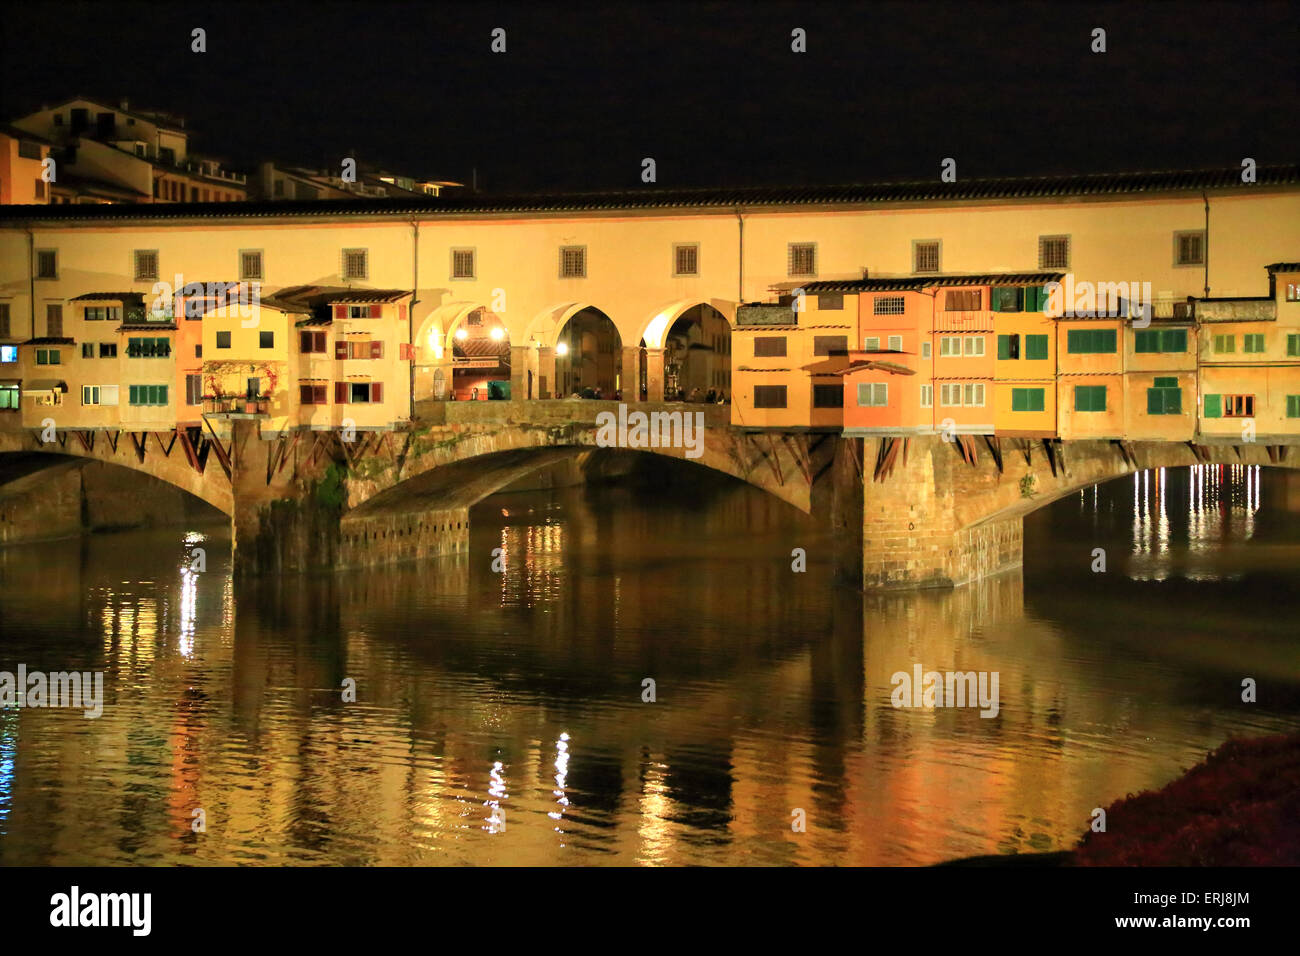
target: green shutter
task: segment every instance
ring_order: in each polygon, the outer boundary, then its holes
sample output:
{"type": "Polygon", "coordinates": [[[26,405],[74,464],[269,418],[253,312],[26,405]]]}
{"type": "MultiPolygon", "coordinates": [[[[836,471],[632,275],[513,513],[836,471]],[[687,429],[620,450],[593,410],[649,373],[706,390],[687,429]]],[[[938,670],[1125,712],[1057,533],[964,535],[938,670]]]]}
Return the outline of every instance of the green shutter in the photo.
{"type": "Polygon", "coordinates": [[[1209,418],[1217,418],[1221,417],[1221,395],[1215,394],[1206,394],[1204,397],[1204,417],[1209,418]]]}
{"type": "Polygon", "coordinates": [[[1300,355],[1300,334],[1289,334],[1287,340],[1287,356],[1296,356],[1300,355]]]}
{"type": "Polygon", "coordinates": [[[1099,351],[1110,353],[1116,352],[1117,332],[1113,329],[1100,330],[1100,339],[1101,347],[1099,351]]]}
{"type": "Polygon", "coordinates": [[[1187,352],[1187,331],[1183,329],[1177,329],[1175,330],[1164,330],[1162,336],[1162,351],[1168,352],[1183,353],[1187,352]]]}
{"type": "Polygon", "coordinates": [[[1085,345],[1084,330],[1078,330],[1072,329],[1067,331],[1067,352],[1074,354],[1085,352],[1084,343],[1085,345]]]}
{"type": "Polygon", "coordinates": [[[1300,418],[1300,395],[1289,395],[1287,398],[1287,418],[1300,418]]]}
{"type": "Polygon", "coordinates": [[[1025,399],[1024,401],[1025,390],[1021,389],[1012,389],[1012,412],[1025,410],[1025,399]]]}
{"type": "Polygon", "coordinates": [[[1045,406],[1044,389],[1033,389],[1029,391],[1029,410],[1034,411],[1044,411],[1045,406]]]}
{"type": "Polygon", "coordinates": [[[1026,359],[1048,359],[1048,335],[1026,335],[1026,359]]]}
{"type": "Polygon", "coordinates": [[[134,405],[139,404],[138,399],[138,386],[134,385],[129,385],[129,404],[134,405]]]}
{"type": "Polygon", "coordinates": [[[1178,388],[1178,381],[1176,377],[1156,377],[1153,382],[1153,387],[1158,388],[1178,388]]]}
{"type": "Polygon", "coordinates": [[[1166,414],[1181,414],[1181,389],[1168,389],[1164,391],[1164,410],[1166,414]]]}
{"type": "Polygon", "coordinates": [[[1009,341],[1010,337],[1007,335],[998,335],[998,360],[1010,359],[1010,348],[1009,341]]]}
{"type": "Polygon", "coordinates": [[[1151,388],[1147,390],[1148,401],[1147,406],[1147,412],[1149,415],[1162,414],[1163,408],[1162,390],[1158,388],[1151,388]]]}
{"type": "Polygon", "coordinates": [[[1134,341],[1134,349],[1135,353],[1147,353],[1159,351],[1159,346],[1158,342],[1159,332],[1152,330],[1140,330],[1135,332],[1134,341]]]}

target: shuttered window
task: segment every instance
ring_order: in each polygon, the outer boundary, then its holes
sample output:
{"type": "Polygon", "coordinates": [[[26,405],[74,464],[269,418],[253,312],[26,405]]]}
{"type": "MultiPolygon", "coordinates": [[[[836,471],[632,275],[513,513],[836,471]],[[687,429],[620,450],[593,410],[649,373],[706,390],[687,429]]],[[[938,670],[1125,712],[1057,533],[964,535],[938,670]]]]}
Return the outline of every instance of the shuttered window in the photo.
{"type": "Polygon", "coordinates": [[[787,355],[786,337],[782,336],[764,336],[753,338],[754,357],[783,357],[787,355]]]}
{"type": "Polygon", "coordinates": [[[1049,356],[1049,338],[1046,334],[1025,335],[1025,357],[1029,360],[1046,360],[1049,356]]]}
{"type": "Polygon", "coordinates": [[[1235,353],[1235,335],[1227,334],[1214,336],[1214,352],[1223,354],[1230,353],[1235,353]]]}
{"type": "Polygon", "coordinates": [[[327,386],[324,384],[300,384],[300,404],[309,405],[320,405],[327,404],[327,386]]]}
{"type": "Polygon", "coordinates": [[[1104,412],[1106,408],[1106,386],[1074,386],[1074,410],[1082,412],[1104,412]]]}
{"type": "Polygon", "coordinates": [[[858,407],[884,407],[888,405],[888,383],[859,383],[858,388],[858,407]]]}
{"type": "Polygon", "coordinates": [[[839,311],[844,309],[844,294],[832,293],[817,295],[817,306],[819,311],[839,311]]]}
{"type": "Polygon", "coordinates": [[[49,304],[47,307],[47,315],[46,320],[47,336],[53,338],[59,338],[63,336],[63,308],[61,304],[49,304]]]}
{"type": "Polygon", "coordinates": [[[945,311],[979,311],[982,307],[982,291],[978,289],[968,290],[950,290],[945,293],[945,311]]]}
{"type": "Polygon", "coordinates": [[[1067,351],[1072,354],[1088,354],[1111,353],[1116,352],[1117,332],[1113,329],[1072,329],[1067,331],[1067,351]]]}
{"type": "Polygon", "coordinates": [[[1024,293],[1023,287],[992,287],[990,299],[992,311],[1005,313],[1010,312],[1019,312],[1023,311],[1024,293]]]}
{"type": "Polygon", "coordinates": [[[1291,418],[1300,418],[1300,395],[1287,395],[1287,406],[1286,417],[1291,418]]]}
{"type": "Polygon", "coordinates": [[[1244,351],[1247,353],[1257,354],[1265,352],[1265,336],[1262,334],[1246,334],[1243,336],[1244,342],[1244,351]]]}
{"type": "Polygon", "coordinates": [[[1181,414],[1181,389],[1177,387],[1177,377],[1156,377],[1153,383],[1153,387],[1147,390],[1147,413],[1152,415],[1165,414],[1181,414]]]}
{"type": "Polygon", "coordinates": [[[1221,395],[1215,394],[1206,394],[1203,398],[1203,415],[1207,418],[1218,418],[1222,416],[1222,406],[1221,395]]]}
{"type": "Polygon", "coordinates": [[[1179,266],[1204,264],[1204,232],[1200,231],[1175,233],[1174,239],[1175,247],[1175,264],[1179,266]]]}
{"type": "Polygon", "coordinates": [[[1019,359],[1020,355],[1020,335],[998,335],[998,359],[1003,360],[1019,359]]]}
{"type": "Polygon", "coordinates": [[[848,337],[842,336],[814,336],[814,356],[827,356],[841,354],[847,354],[848,348],[848,337]]]}
{"type": "Polygon", "coordinates": [[[815,385],[813,387],[813,408],[843,408],[844,385],[815,385]]]}
{"type": "Polygon", "coordinates": [[[754,386],[754,408],[787,408],[787,387],[783,385],[777,386],[754,386]]]}
{"type": "Polygon", "coordinates": [[[1012,388],[1012,411],[1026,411],[1031,412],[1044,410],[1044,388],[1012,388]]]}
{"type": "Polygon", "coordinates": [[[326,353],[326,333],[323,331],[300,331],[300,351],[304,353],[326,353]]]}
{"type": "Polygon", "coordinates": [[[1148,329],[1134,331],[1134,352],[1139,353],[1184,353],[1187,349],[1187,332],[1183,329],[1168,329],[1158,330],[1148,329]]]}

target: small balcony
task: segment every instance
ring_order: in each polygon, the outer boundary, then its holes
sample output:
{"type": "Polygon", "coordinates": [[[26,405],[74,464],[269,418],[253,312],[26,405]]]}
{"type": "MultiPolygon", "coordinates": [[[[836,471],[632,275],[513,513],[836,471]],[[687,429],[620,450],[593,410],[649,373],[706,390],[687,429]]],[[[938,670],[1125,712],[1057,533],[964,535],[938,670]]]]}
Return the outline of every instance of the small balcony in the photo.
{"type": "Polygon", "coordinates": [[[222,417],[269,417],[271,401],[270,397],[224,396],[219,397],[205,396],[203,400],[204,415],[222,417]]]}

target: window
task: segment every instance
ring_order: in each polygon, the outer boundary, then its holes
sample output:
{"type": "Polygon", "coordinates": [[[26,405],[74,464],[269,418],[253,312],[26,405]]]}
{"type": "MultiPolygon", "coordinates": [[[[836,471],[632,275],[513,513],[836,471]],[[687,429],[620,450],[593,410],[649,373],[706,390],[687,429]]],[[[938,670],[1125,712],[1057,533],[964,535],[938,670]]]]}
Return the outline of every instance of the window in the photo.
{"type": "Polygon", "coordinates": [[[1208,418],[1229,417],[1253,417],[1254,411],[1254,395],[1216,395],[1206,394],[1203,399],[1204,417],[1208,418]]]}
{"type": "Polygon", "coordinates": [[[902,351],[902,335],[890,335],[888,338],[888,347],[890,351],[898,352],[902,351]]]}
{"type": "Polygon", "coordinates": [[[1012,388],[1012,412],[1018,411],[1035,412],[1044,410],[1044,388],[1012,388]]]}
{"type": "Polygon", "coordinates": [[[101,342],[99,345],[99,358],[117,358],[117,343],[105,343],[101,342]]]}
{"type": "Polygon", "coordinates": [[[130,385],[129,390],[129,404],[133,406],[162,406],[168,404],[168,385],[130,385]]]}
{"type": "Polygon", "coordinates": [[[84,312],[84,319],[87,321],[116,321],[120,322],[122,317],[122,310],[120,306],[88,306],[84,312]]]}
{"type": "MultiPolygon", "coordinates": [[[[9,303],[0,303],[0,338],[6,339],[11,337],[10,314],[10,307],[9,303]]],[[[1299,339],[1300,337],[1292,337],[1299,339]]]]}
{"type": "Polygon", "coordinates": [[[1106,408],[1106,386],[1074,386],[1074,410],[1084,412],[1104,412],[1106,408]]]}
{"type": "Polygon", "coordinates": [[[965,339],[965,356],[983,356],[985,353],[985,342],[983,336],[967,336],[965,339]]]}
{"type": "Polygon", "coordinates": [[[585,253],[586,246],[565,246],[560,248],[560,278],[585,278],[587,274],[585,253]]]}
{"type": "Polygon", "coordinates": [[[1020,287],[993,287],[990,292],[990,307],[992,311],[1007,313],[1014,312],[1020,312],[1024,310],[1024,289],[1020,287]]]}
{"type": "Polygon", "coordinates": [[[961,355],[961,336],[942,336],[940,342],[940,356],[952,357],[961,355]]]}
{"type": "Polygon", "coordinates": [[[1049,356],[1049,336],[1045,334],[1025,335],[1025,357],[1029,360],[1046,360],[1049,356]]]}
{"type": "Polygon", "coordinates": [[[475,267],[475,248],[453,248],[450,253],[451,257],[451,279],[472,279],[476,278],[475,267]]]}
{"type": "Polygon", "coordinates": [[[930,384],[922,384],[920,387],[920,406],[923,408],[929,408],[933,406],[933,386],[930,384]]]}
{"type": "Polygon", "coordinates": [[[45,182],[41,179],[37,179],[34,181],[35,189],[35,198],[42,200],[46,198],[46,191],[45,182]]]}
{"type": "Polygon", "coordinates": [[[1147,414],[1181,414],[1181,391],[1177,386],[1177,377],[1156,377],[1153,382],[1153,387],[1147,390],[1148,401],[1147,408],[1147,414]]]}
{"type": "Polygon", "coordinates": [[[977,311],[982,309],[982,291],[978,288],[968,290],[948,290],[945,295],[945,311],[977,311]]]}
{"type": "Polygon", "coordinates": [[[833,336],[814,336],[814,356],[842,355],[848,352],[848,336],[833,336]]]}
{"type": "Polygon", "coordinates": [[[864,350],[874,352],[880,350],[880,340],[878,336],[869,336],[864,338],[864,350]]]}
{"type": "Polygon", "coordinates": [[[57,279],[57,254],[55,250],[36,250],[36,279],[57,279]]]}
{"type": "Polygon", "coordinates": [[[754,408],[787,408],[787,387],[783,385],[773,386],[761,386],[754,386],[754,408]]]}
{"type": "Polygon", "coordinates": [[[158,250],[134,250],[134,280],[156,280],[158,276],[158,250]]]}
{"type": "Polygon", "coordinates": [[[1226,334],[1215,335],[1213,349],[1215,353],[1235,353],[1235,335],[1226,334]]]}
{"type": "Polygon", "coordinates": [[[1068,269],[1070,264],[1070,236],[1039,236],[1039,269],[1068,269]]]}
{"type": "Polygon", "coordinates": [[[913,271],[917,273],[931,273],[940,271],[940,240],[913,240],[913,271]]]}
{"type": "Polygon", "coordinates": [[[0,345],[0,364],[9,364],[16,363],[18,359],[17,345],[0,345]]]}
{"type": "Polygon", "coordinates": [[[922,343],[921,348],[921,354],[922,358],[927,359],[931,358],[932,350],[931,342],[927,341],[922,343]]]}
{"type": "Polygon", "coordinates": [[[82,405],[100,405],[100,388],[97,386],[82,386],[82,405]]]}
{"type": "Polygon", "coordinates": [[[998,335],[998,359],[1003,360],[1020,359],[1020,335],[998,335]]]}
{"type": "Polygon", "coordinates": [[[842,294],[820,294],[817,296],[818,308],[819,311],[841,311],[844,307],[844,298],[842,294]]]}
{"type": "Polygon", "coordinates": [[[1113,329],[1072,329],[1067,331],[1067,351],[1072,354],[1088,354],[1111,353],[1116,352],[1117,332],[1113,329]]]}
{"type": "Polygon", "coordinates": [[[171,355],[170,342],[166,337],[130,337],[127,342],[127,358],[165,358],[171,355]]]}
{"type": "MultiPolygon", "coordinates": [[[[347,317],[351,319],[381,318],[381,305],[353,305],[348,307],[347,317]]],[[[471,320],[470,324],[477,324],[477,322],[471,320]]]]}
{"type": "Polygon", "coordinates": [[[95,347],[94,343],[82,343],[81,350],[81,358],[94,358],[94,353],[95,347]]]}
{"type": "Polygon", "coordinates": [[[1265,336],[1262,334],[1246,334],[1243,336],[1244,342],[1244,352],[1257,354],[1265,352],[1265,336]]]}
{"type": "MultiPolygon", "coordinates": [[[[1288,334],[1287,339],[1287,354],[1289,357],[1300,356],[1300,334],[1288,334]]],[[[7,307],[3,307],[4,309],[3,318],[0,318],[0,337],[7,337],[7,307]]]]}
{"type": "Polygon", "coordinates": [[[966,406],[984,406],[984,391],[985,387],[983,383],[968,383],[963,386],[963,401],[966,406]]]}
{"type": "Polygon", "coordinates": [[[1203,265],[1205,261],[1205,252],[1204,245],[1205,235],[1204,231],[1174,232],[1174,266],[1188,266],[1203,265]]]}
{"type": "Polygon", "coordinates": [[[0,385],[0,410],[17,410],[21,407],[19,403],[20,399],[19,385],[0,385]]]}
{"type": "Polygon", "coordinates": [[[37,365],[56,365],[61,364],[61,355],[60,350],[39,348],[36,352],[37,365]]]}
{"type": "Polygon", "coordinates": [[[219,349],[227,349],[231,348],[231,331],[216,331],[216,347],[219,349]]]}
{"type": "Polygon", "coordinates": [[[1287,395],[1287,404],[1286,417],[1291,418],[1300,418],[1300,395],[1287,395]]]}
{"type": "Polygon", "coordinates": [[[383,352],[383,343],[379,341],[364,340],[347,342],[343,341],[335,341],[335,358],[340,360],[353,359],[373,359],[382,358],[383,352]]]}
{"type": "Polygon", "coordinates": [[[115,384],[113,385],[104,385],[100,386],[100,405],[107,406],[117,406],[119,403],[119,386],[115,384]]]}
{"type": "Polygon", "coordinates": [[[347,279],[368,279],[368,249],[342,249],[342,278],[347,279]]]}
{"type": "Polygon", "coordinates": [[[699,244],[678,244],[673,246],[673,254],[674,276],[694,276],[698,275],[699,244]]]}
{"type": "Polygon", "coordinates": [[[200,343],[194,346],[194,352],[195,358],[202,358],[203,353],[202,351],[203,347],[200,343]]]}
{"type": "Polygon", "coordinates": [[[813,384],[813,408],[843,408],[844,385],[825,385],[813,384]]]}
{"type": "Polygon", "coordinates": [[[263,270],[263,252],[259,250],[241,250],[239,254],[239,263],[240,267],[239,276],[241,280],[260,280],[264,279],[263,270]]]}
{"type": "Polygon", "coordinates": [[[756,337],[753,341],[755,357],[783,357],[787,355],[786,338],[782,336],[766,336],[762,337],[756,337]]]}
{"type": "Polygon", "coordinates": [[[266,349],[274,348],[274,331],[263,330],[259,332],[259,348],[266,349]]]}
{"type": "Polygon", "coordinates": [[[186,392],[186,404],[192,406],[201,404],[202,400],[202,392],[201,375],[197,374],[188,374],[185,376],[186,392]]]}
{"type": "Polygon", "coordinates": [[[940,402],[942,406],[958,406],[962,405],[962,388],[960,384],[954,383],[946,383],[941,385],[940,402]]]}
{"type": "Polygon", "coordinates": [[[905,296],[876,296],[873,300],[873,315],[900,315],[905,313],[905,296]]]}
{"type": "Polygon", "coordinates": [[[816,243],[789,243],[788,248],[788,275],[792,277],[810,277],[817,275],[816,262],[816,243]]]}
{"type": "Polygon", "coordinates": [[[1148,329],[1134,331],[1134,352],[1139,353],[1183,353],[1187,351],[1187,331],[1182,329],[1163,329],[1159,330],[1148,329]]]}
{"type": "Polygon", "coordinates": [[[300,351],[303,353],[326,353],[326,333],[323,331],[302,331],[300,334],[300,351]]]}
{"type": "Polygon", "coordinates": [[[301,405],[320,405],[327,404],[327,388],[326,384],[310,383],[303,383],[299,385],[300,391],[299,400],[301,405]]]}
{"type": "Polygon", "coordinates": [[[857,385],[859,407],[884,407],[888,405],[888,383],[861,383],[857,385]]]}

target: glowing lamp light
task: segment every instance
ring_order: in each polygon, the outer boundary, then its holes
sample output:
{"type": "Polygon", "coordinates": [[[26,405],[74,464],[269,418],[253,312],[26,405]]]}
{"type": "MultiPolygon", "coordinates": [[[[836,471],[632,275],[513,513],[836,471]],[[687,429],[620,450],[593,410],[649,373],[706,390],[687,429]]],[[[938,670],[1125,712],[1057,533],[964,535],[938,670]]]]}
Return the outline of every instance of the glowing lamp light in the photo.
{"type": "Polygon", "coordinates": [[[491,329],[490,336],[494,341],[500,341],[504,338],[505,332],[502,327],[498,326],[491,329]]]}
{"type": "Polygon", "coordinates": [[[561,342],[556,345],[555,351],[557,355],[562,356],[568,354],[568,344],[561,342]]]}
{"type": "Polygon", "coordinates": [[[463,341],[468,338],[468,332],[466,328],[463,327],[456,330],[455,334],[455,338],[458,340],[463,341]]]}

